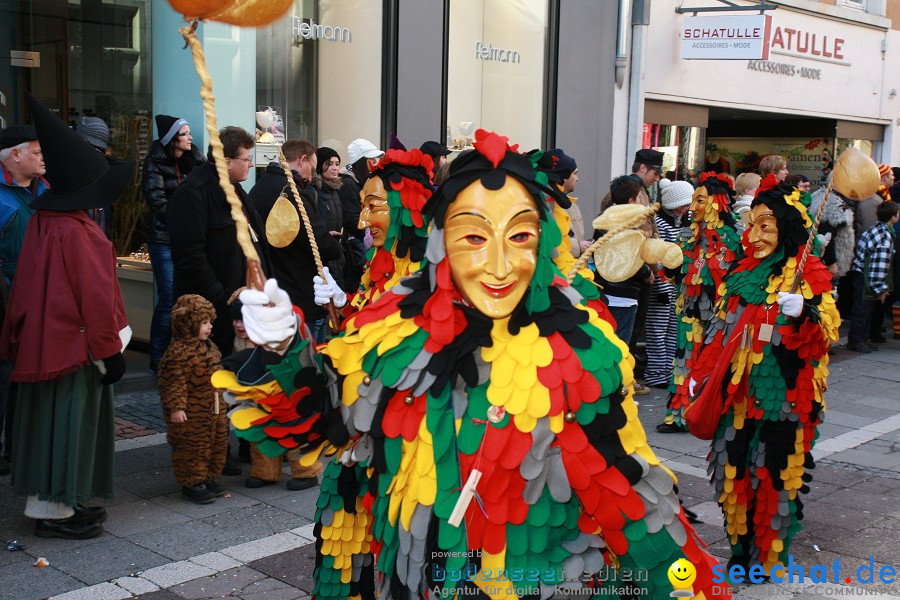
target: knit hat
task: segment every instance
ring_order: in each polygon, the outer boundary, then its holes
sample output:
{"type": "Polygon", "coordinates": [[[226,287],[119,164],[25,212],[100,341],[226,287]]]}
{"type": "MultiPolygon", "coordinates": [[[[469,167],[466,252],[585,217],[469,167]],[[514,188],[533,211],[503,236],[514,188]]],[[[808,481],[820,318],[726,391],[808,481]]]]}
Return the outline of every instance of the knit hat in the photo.
{"type": "Polygon", "coordinates": [[[559,175],[561,180],[565,180],[569,178],[574,171],[577,170],[577,164],[575,160],[561,149],[556,148],[549,151],[549,153],[554,159],[554,166],[553,170],[559,175]]]}
{"type": "Polygon", "coordinates": [[[382,157],[385,153],[379,150],[372,142],[364,139],[356,139],[348,145],[348,163],[352,165],[363,157],[373,159],[382,157]]]}
{"type": "Polygon", "coordinates": [[[188,123],[185,119],[174,117],[167,115],[160,114],[155,117],[159,141],[164,146],[168,145],[170,141],[174,138],[179,129],[188,123]]]}
{"type": "Polygon", "coordinates": [[[77,127],[76,132],[84,139],[93,146],[105,151],[107,150],[110,139],[110,133],[109,128],[103,119],[96,117],[84,116],[81,122],[77,127]]]}
{"type": "Polygon", "coordinates": [[[0,150],[11,148],[23,143],[37,140],[38,138],[35,128],[31,126],[19,125],[7,127],[0,132],[0,150]]]}
{"type": "Polygon", "coordinates": [[[693,186],[687,181],[677,181],[673,182],[667,179],[660,179],[659,184],[661,192],[661,204],[664,209],[672,210],[689,205],[692,201],[694,190],[693,186]]]}
{"type": "Polygon", "coordinates": [[[340,165],[340,156],[337,151],[329,147],[321,147],[316,150],[317,160],[316,172],[321,174],[324,166],[331,158],[337,157],[340,165]]]}
{"type": "Polygon", "coordinates": [[[878,168],[879,174],[880,177],[884,177],[890,173],[891,173],[891,168],[889,165],[883,164],[878,164],[878,168]]]}

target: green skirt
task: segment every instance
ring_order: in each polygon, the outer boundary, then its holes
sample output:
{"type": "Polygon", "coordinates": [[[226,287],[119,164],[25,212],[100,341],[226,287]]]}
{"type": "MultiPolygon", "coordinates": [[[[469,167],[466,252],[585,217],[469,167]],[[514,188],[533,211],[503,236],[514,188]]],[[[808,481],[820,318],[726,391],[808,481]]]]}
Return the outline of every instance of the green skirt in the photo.
{"type": "Polygon", "coordinates": [[[73,506],[95,498],[111,498],[113,493],[115,444],[114,395],[112,386],[100,384],[101,374],[91,365],[76,372],[52,381],[19,384],[14,417],[11,482],[16,493],[26,496],[37,495],[39,499],[73,506]]]}

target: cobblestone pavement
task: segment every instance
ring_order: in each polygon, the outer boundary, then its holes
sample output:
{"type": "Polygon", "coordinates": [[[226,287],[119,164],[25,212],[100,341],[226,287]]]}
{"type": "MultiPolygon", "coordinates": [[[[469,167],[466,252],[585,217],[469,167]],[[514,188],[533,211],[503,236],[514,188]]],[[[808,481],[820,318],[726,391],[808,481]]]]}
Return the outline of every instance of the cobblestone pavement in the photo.
{"type": "MultiPolygon", "coordinates": [[[[289,491],[281,484],[255,489],[244,488],[243,477],[222,477],[231,495],[201,507],[182,500],[171,470],[158,399],[150,378],[130,382],[116,400],[119,420],[115,496],[107,505],[106,533],[94,540],[74,541],[35,538],[31,521],[22,516],[23,500],[12,493],[8,477],[0,477],[0,536],[25,546],[24,551],[0,553],[0,597],[26,600],[34,598],[95,599],[141,598],[148,600],[173,600],[213,598],[305,598],[310,595],[314,553],[311,524],[318,490],[289,491]],[[31,566],[38,557],[45,557],[50,565],[42,568],[31,566]]],[[[877,353],[862,356],[839,348],[832,361],[827,400],[829,409],[815,451],[818,463],[805,505],[804,530],[796,536],[792,550],[796,562],[806,567],[807,578],[803,584],[750,586],[738,592],[737,598],[843,598],[847,597],[900,598],[900,585],[896,583],[860,583],[858,569],[871,563],[876,575],[886,567],[900,568],[900,342],[890,341],[877,353]],[[812,565],[833,565],[837,558],[850,582],[815,584],[808,579],[812,565]]],[[[704,522],[696,527],[714,555],[724,560],[729,554],[718,509],[705,474],[706,443],[685,434],[663,435],[653,430],[664,414],[664,394],[656,389],[652,395],[640,398],[640,414],[654,450],[678,476],[680,493],[685,505],[695,510],[704,522]]]]}

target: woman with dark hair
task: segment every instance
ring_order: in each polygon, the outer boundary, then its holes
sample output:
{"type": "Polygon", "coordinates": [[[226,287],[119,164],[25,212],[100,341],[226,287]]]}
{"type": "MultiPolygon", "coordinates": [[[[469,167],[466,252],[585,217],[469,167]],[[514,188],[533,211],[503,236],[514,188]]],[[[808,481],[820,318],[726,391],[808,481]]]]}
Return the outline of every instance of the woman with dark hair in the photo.
{"type": "Polygon", "coordinates": [[[705,382],[704,389],[722,397],[722,413],[708,459],[716,496],[725,516],[726,529],[733,555],[728,565],[740,564],[748,571],[750,566],[762,565],[766,573],[787,560],[794,535],[800,531],[803,512],[800,494],[808,492],[814,465],[812,450],[825,407],[823,395],[826,385],[829,346],[838,339],[839,314],[836,310],[829,271],[815,255],[809,255],[802,274],[797,272],[812,223],[804,201],[808,196],[768,175],[751,207],[749,228],[742,239],[745,255],[724,280],[723,295],[705,335],[706,342],[689,377],[695,383],[705,382]],[[798,293],[789,293],[796,277],[802,277],[798,293]],[[725,360],[726,367],[718,372],[714,368],[725,360]]]}
{"type": "MultiPolygon", "coordinates": [[[[343,179],[339,175],[341,159],[339,154],[334,149],[327,147],[321,147],[316,150],[317,162],[312,182],[317,191],[318,197],[317,209],[324,221],[329,234],[338,241],[342,240],[344,227],[342,206],[340,191],[343,186],[343,179]]],[[[346,245],[342,243],[342,255],[340,259],[327,261],[326,265],[334,278],[338,281],[343,281],[343,272],[346,259],[346,245]]]]}
{"type": "Polygon", "coordinates": [[[566,201],[526,157],[508,146],[508,138],[478,130],[474,150],[460,154],[451,167],[450,176],[424,206],[423,216],[433,222],[425,253],[429,266],[395,285],[371,305],[348,318],[344,335],[327,343],[320,375],[306,340],[295,336],[294,312],[272,279],[263,292],[243,291],[245,323],[261,345],[291,344],[282,358],[258,351],[214,377],[214,385],[231,390],[242,404],[231,413],[240,435],[262,440],[259,447],[274,454],[299,446],[310,460],[334,452],[343,463],[369,469],[368,489],[343,494],[340,480],[316,512],[317,565],[342,576],[317,579],[314,594],[319,598],[374,597],[376,581],[354,582],[361,565],[352,556],[370,549],[376,556],[381,598],[420,598],[432,595],[550,596],[557,585],[579,588],[594,584],[612,595],[622,582],[596,578],[608,563],[643,573],[647,597],[668,596],[672,586],[667,575],[672,562],[685,557],[695,566],[697,598],[723,597],[712,583],[714,559],[704,551],[680,508],[671,477],[648,447],[633,398],[633,361],[626,346],[555,268],[552,256],[562,237],[552,213],[555,202],[566,201]],[[352,519],[360,506],[371,510],[371,518],[337,540],[334,533],[352,519]],[[530,582],[517,575],[527,568],[537,574],[530,582]]]}
{"type": "Polygon", "coordinates": [[[195,167],[205,161],[203,153],[192,141],[190,126],[185,119],[160,114],[155,117],[159,137],[152,144],[143,164],[142,185],[145,200],[148,206],[147,224],[148,230],[148,244],[156,291],[156,301],[151,323],[150,340],[150,370],[154,372],[171,338],[171,313],[173,302],[173,267],[167,217],[168,202],[177,187],[195,167]]]}

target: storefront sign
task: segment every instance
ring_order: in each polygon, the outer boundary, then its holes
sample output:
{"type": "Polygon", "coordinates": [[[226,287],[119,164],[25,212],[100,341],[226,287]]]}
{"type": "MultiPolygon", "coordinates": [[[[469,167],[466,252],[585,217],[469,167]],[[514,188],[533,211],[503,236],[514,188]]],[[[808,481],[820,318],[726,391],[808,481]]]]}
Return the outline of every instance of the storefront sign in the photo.
{"type": "Polygon", "coordinates": [[[774,30],[770,44],[773,53],[783,54],[803,58],[838,61],[844,58],[843,52],[844,38],[830,37],[821,33],[804,31],[787,27],[776,26],[774,30]]]}
{"type": "Polygon", "coordinates": [[[822,80],[822,69],[807,67],[801,67],[793,64],[768,61],[764,60],[750,60],[747,65],[747,69],[774,74],[795,77],[817,80],[822,80]]]}
{"type": "Polygon", "coordinates": [[[517,51],[513,50],[495,48],[492,44],[485,45],[480,41],[476,41],[475,46],[475,57],[479,60],[515,63],[520,63],[520,55],[517,51]]]}
{"type": "Polygon", "coordinates": [[[767,59],[771,17],[766,15],[744,15],[742,16],[701,16],[685,17],[682,28],[681,59],[767,59]]]}
{"type": "Polygon", "coordinates": [[[345,42],[352,42],[350,28],[316,24],[312,19],[303,19],[298,16],[294,16],[292,20],[292,35],[311,40],[316,40],[320,39],[345,42]]]}

